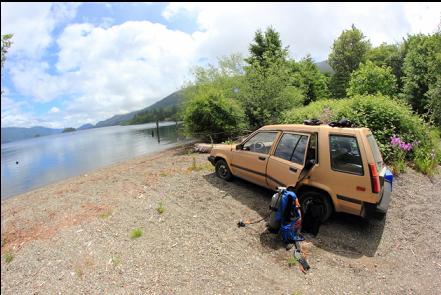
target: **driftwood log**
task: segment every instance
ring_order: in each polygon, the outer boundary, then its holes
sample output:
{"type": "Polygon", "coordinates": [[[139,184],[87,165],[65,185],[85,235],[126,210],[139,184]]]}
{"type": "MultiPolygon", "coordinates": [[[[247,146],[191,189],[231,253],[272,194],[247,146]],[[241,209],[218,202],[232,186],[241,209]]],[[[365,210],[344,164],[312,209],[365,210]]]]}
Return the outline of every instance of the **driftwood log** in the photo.
{"type": "Polygon", "coordinates": [[[200,143],[196,143],[194,147],[195,152],[203,153],[207,153],[211,152],[211,150],[213,146],[212,144],[200,143]]]}

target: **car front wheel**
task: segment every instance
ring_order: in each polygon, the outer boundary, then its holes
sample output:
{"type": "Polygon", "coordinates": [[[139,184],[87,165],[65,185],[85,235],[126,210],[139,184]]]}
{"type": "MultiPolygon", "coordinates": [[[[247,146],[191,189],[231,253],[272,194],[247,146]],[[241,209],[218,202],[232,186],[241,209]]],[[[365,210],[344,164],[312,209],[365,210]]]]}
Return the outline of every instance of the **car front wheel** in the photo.
{"type": "Polygon", "coordinates": [[[229,181],[232,179],[233,175],[232,175],[227,163],[226,162],[225,160],[221,159],[220,159],[216,162],[215,169],[216,175],[220,178],[224,180],[229,181]]]}

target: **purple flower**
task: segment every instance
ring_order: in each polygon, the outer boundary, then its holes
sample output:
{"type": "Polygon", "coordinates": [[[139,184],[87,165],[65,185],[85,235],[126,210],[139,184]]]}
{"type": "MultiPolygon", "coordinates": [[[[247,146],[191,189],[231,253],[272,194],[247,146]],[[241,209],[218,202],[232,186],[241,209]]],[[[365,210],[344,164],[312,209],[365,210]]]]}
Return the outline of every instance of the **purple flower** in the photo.
{"type": "Polygon", "coordinates": [[[391,143],[393,146],[397,145],[397,146],[401,144],[402,142],[400,138],[398,137],[395,136],[397,135],[393,135],[391,138],[391,143]]]}
{"type": "Polygon", "coordinates": [[[414,142],[414,144],[410,143],[407,143],[401,140],[401,138],[400,138],[395,135],[394,134],[391,138],[391,142],[390,142],[392,146],[395,146],[402,150],[407,152],[411,150],[414,147],[412,146],[418,144],[418,142],[414,142]]]}

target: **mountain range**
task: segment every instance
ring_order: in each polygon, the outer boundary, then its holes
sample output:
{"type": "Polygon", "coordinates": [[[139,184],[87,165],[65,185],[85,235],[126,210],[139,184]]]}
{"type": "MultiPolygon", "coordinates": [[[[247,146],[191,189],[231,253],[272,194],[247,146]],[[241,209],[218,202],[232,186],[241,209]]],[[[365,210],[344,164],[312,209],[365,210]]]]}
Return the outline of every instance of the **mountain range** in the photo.
{"type": "MultiPolygon", "coordinates": [[[[141,114],[151,110],[177,106],[183,101],[183,94],[182,89],[171,94],[151,105],[145,108],[124,114],[115,115],[105,120],[97,122],[95,125],[91,124],[84,124],[77,128],[77,130],[82,130],[86,129],[104,127],[124,124],[126,122],[133,119],[137,114],[141,114]]],[[[29,128],[11,127],[1,128],[1,143],[10,142],[23,139],[54,134],[61,133],[64,129],[55,129],[37,126],[29,128]]],[[[322,73],[329,73],[333,74],[334,72],[326,60],[321,62],[316,63],[317,66],[322,73]]]]}

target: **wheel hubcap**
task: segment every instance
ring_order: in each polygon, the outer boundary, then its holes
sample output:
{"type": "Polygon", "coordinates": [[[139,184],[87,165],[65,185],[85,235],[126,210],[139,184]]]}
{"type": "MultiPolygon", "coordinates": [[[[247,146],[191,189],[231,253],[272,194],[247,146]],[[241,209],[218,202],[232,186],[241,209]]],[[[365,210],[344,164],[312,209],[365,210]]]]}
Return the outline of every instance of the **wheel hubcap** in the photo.
{"type": "Polygon", "coordinates": [[[219,173],[222,178],[226,177],[227,173],[227,169],[226,169],[225,165],[220,165],[219,168],[219,173]]]}

